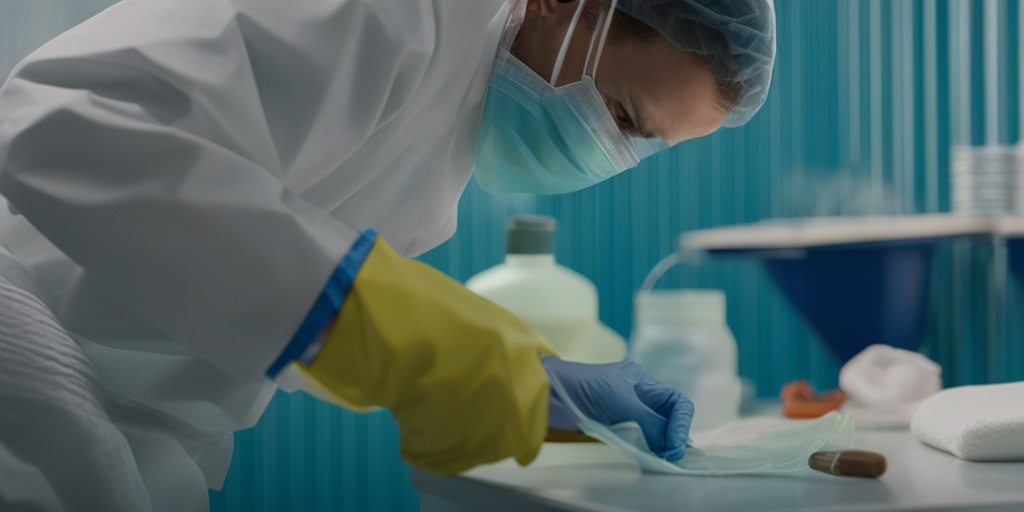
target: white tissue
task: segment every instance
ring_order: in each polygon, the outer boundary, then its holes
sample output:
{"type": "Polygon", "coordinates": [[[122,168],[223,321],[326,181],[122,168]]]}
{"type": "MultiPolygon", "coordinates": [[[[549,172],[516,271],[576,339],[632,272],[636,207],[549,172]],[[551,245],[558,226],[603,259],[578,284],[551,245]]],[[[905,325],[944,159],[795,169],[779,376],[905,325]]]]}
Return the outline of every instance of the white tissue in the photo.
{"type": "Polygon", "coordinates": [[[1024,461],[1024,382],[978,386],[967,386],[948,389],[937,394],[922,403],[912,420],[911,429],[919,441],[966,460],[977,461],[1024,461]]]}
{"type": "Polygon", "coordinates": [[[921,401],[941,390],[941,366],[919,353],[896,348],[886,345],[875,344],[868,347],[847,362],[841,369],[839,379],[840,387],[852,399],[842,410],[854,415],[860,426],[906,426],[921,401]]]}

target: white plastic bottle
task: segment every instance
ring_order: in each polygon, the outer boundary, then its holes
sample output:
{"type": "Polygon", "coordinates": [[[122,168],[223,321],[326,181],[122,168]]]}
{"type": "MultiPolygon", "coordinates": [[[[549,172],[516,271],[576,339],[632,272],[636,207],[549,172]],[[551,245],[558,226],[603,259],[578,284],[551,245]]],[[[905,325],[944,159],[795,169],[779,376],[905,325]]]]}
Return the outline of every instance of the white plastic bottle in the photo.
{"type": "Polygon", "coordinates": [[[466,285],[470,290],[494,302],[520,317],[546,337],[565,360],[590,363],[604,363],[624,360],[627,346],[621,337],[598,320],[598,300],[596,287],[584,276],[556,263],[553,251],[553,238],[557,223],[552,218],[539,216],[518,216],[510,219],[507,228],[507,255],[504,263],[486,270],[471,278],[466,285]]]}
{"type": "Polygon", "coordinates": [[[656,379],[664,383],[675,385],[695,403],[695,414],[692,429],[696,431],[716,427],[738,418],[742,389],[737,366],[737,343],[726,323],[724,292],[718,290],[654,290],[637,293],[635,307],[635,325],[632,337],[632,359],[643,366],[656,379]]]}

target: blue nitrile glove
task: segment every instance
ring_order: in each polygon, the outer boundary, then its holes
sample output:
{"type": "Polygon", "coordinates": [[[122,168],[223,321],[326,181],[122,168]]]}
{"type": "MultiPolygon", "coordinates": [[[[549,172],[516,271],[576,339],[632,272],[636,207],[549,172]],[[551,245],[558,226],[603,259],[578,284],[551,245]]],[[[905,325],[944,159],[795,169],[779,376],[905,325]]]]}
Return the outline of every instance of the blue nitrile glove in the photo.
{"type": "Polygon", "coordinates": [[[551,380],[557,379],[567,396],[563,396],[552,386],[549,404],[549,427],[571,431],[578,430],[577,423],[566,402],[571,401],[586,416],[607,426],[626,421],[636,421],[641,428],[650,450],[666,460],[675,461],[684,456],[694,411],[693,403],[675,387],[657,382],[638,364],[628,361],[605,364],[588,364],[568,362],[553,356],[546,356],[541,360],[551,380]]]}

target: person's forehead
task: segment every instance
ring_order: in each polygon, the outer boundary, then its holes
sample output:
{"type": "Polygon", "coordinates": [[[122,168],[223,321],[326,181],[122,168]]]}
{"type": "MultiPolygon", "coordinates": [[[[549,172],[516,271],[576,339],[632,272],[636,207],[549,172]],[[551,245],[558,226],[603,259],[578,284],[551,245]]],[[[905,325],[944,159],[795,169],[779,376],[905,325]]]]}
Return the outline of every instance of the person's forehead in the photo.
{"type": "Polygon", "coordinates": [[[703,58],[696,54],[680,51],[665,38],[642,45],[642,51],[631,51],[627,57],[619,60],[619,70],[608,70],[626,82],[627,98],[635,104],[637,115],[644,118],[648,128],[664,140],[673,143],[706,135],[716,130],[728,115],[718,105],[718,82],[703,58]]]}

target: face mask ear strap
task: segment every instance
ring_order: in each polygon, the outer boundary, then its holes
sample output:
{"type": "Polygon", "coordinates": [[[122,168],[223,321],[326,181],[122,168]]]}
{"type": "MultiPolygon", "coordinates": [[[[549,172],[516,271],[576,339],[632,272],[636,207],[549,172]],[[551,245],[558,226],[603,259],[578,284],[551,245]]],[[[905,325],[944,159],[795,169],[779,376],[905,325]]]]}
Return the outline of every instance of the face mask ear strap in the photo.
{"type": "MultiPolygon", "coordinates": [[[[617,0],[605,0],[609,4],[606,11],[602,10],[602,14],[598,20],[596,29],[592,36],[582,74],[587,74],[587,69],[591,70],[590,76],[596,79],[596,73],[606,40],[610,29],[611,21],[617,5],[617,0]]],[[[552,86],[556,86],[561,73],[571,40],[588,0],[578,0],[579,4],[566,33],[556,59],[550,82],[552,86]]],[[[573,0],[559,0],[560,3],[568,3],[573,0]]]]}
{"type": "Polygon", "coordinates": [[[557,83],[571,39],[579,20],[581,16],[587,0],[579,0],[580,2],[565,35],[554,65],[552,76],[550,81],[551,85],[557,87],[557,83]]]}
{"type": "MultiPolygon", "coordinates": [[[[595,48],[598,42],[598,37],[602,30],[595,29],[592,34],[588,49],[586,60],[584,64],[583,71],[584,76],[589,73],[592,77],[596,69],[595,69],[591,68],[591,63],[594,59],[595,53],[595,48]]],[[[597,21],[595,27],[601,26],[606,19],[606,15],[602,12],[597,21]]],[[[593,66],[596,68],[596,60],[593,66]]]]}
{"type": "MultiPolygon", "coordinates": [[[[601,29],[601,35],[598,44],[591,77],[596,80],[596,74],[601,56],[603,51],[617,4],[617,0],[610,0],[610,4],[604,18],[600,21],[603,21],[603,26],[601,29]]],[[[587,63],[589,64],[590,56],[588,51],[587,63]]]]}

